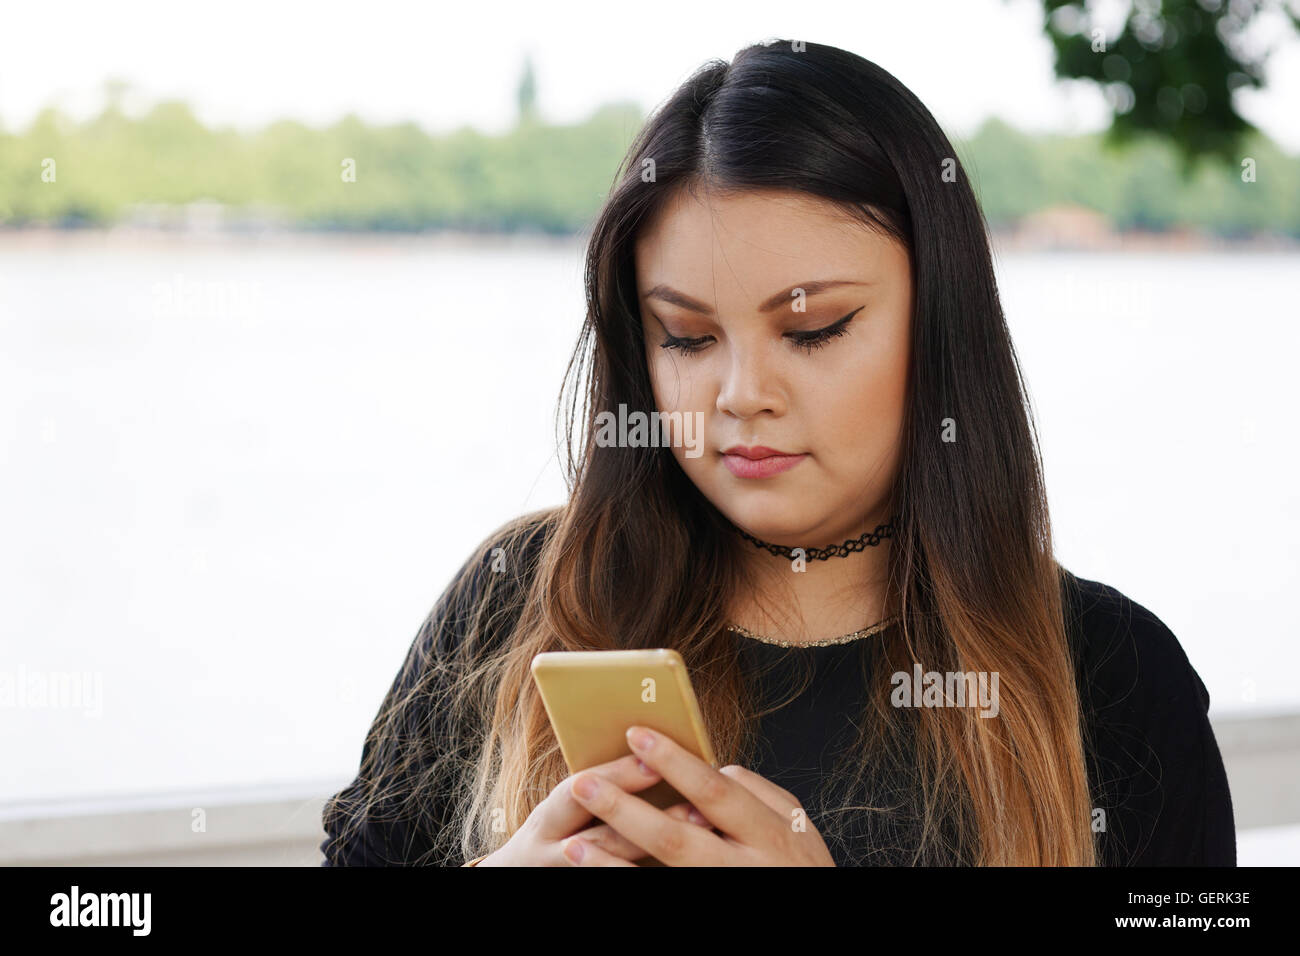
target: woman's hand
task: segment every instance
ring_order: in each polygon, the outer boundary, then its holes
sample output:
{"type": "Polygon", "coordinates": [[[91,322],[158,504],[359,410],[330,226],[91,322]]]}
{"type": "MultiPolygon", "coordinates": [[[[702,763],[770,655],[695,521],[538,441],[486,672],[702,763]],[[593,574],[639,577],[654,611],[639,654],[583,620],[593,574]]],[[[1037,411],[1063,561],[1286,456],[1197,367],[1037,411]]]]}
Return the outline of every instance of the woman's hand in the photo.
{"type": "MultiPolygon", "coordinates": [[[[615,778],[585,773],[574,775],[578,786],[588,777],[597,783],[596,791],[588,798],[575,789],[574,794],[591,813],[659,861],[670,866],[835,866],[828,848],[793,795],[758,774],[736,765],[715,769],[668,738],[643,726],[628,728],[628,743],[645,764],[663,776],[708,822],[702,826],[634,797],[615,778]]],[[[604,856],[599,854],[582,858],[579,865],[610,865],[604,856]]]]}
{"type": "MultiPolygon", "coordinates": [[[[648,851],[634,844],[606,824],[591,825],[594,816],[572,793],[572,783],[579,777],[597,779],[631,799],[628,795],[648,788],[662,780],[660,774],[631,754],[567,777],[554,788],[503,846],[479,862],[476,866],[570,866],[577,862],[565,854],[576,852],[580,845],[583,851],[579,856],[584,865],[636,866],[632,861],[651,855],[648,851]]],[[[706,821],[690,822],[690,805],[681,803],[658,813],[675,822],[698,829],[710,826],[706,821]]]]}

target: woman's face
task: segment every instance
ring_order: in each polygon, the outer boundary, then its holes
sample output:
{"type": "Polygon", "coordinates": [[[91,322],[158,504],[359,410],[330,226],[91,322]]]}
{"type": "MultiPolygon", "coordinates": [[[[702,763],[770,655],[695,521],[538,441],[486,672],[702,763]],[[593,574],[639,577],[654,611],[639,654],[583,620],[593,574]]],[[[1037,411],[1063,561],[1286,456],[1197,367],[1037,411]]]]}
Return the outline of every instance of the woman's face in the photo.
{"type": "Polygon", "coordinates": [[[684,472],[713,504],[737,526],[764,540],[792,547],[821,547],[855,537],[888,519],[889,496],[897,471],[907,380],[912,294],[909,260],[905,248],[858,223],[824,200],[791,190],[757,190],[696,198],[680,189],[638,237],[635,252],[638,297],[645,336],[645,353],[659,412],[690,414],[704,429],[693,438],[702,455],[677,439],[671,449],[684,472]],[[751,459],[728,450],[745,446],[751,459]],[[774,457],[762,447],[793,457],[774,457]]]}

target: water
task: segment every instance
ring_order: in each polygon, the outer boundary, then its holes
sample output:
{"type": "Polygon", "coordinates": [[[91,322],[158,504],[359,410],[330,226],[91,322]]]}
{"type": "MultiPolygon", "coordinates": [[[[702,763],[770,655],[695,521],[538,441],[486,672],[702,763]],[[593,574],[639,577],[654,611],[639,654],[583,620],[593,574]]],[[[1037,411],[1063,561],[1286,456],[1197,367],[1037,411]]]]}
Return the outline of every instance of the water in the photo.
{"type": "Polygon", "coordinates": [[[1300,705],[1300,690],[1292,679],[1300,660],[1294,604],[1300,578],[1295,539],[1300,526],[1293,363],[1300,341],[1294,294],[1300,257],[1255,253],[1207,255],[1067,255],[1009,258],[998,271],[1012,334],[1027,374],[1039,429],[1059,557],[1074,573],[1110,584],[1159,616],[1177,636],[1210,692],[1212,713],[1294,710],[1300,705]]]}
{"type": "MultiPolygon", "coordinates": [[[[87,674],[83,706],[16,706],[4,712],[1,802],[350,777],[366,730],[428,609],[475,544],[506,519],[565,498],[554,454],[554,399],[582,314],[580,246],[572,243],[456,246],[423,242],[121,243],[94,236],[58,241],[0,238],[0,649],[9,675],[87,674]]],[[[1016,255],[999,262],[1001,287],[1038,414],[1060,557],[1076,573],[1117,586],[1171,626],[1210,689],[1215,714],[1300,708],[1300,693],[1289,678],[1300,664],[1295,618],[1297,499],[1289,364],[1299,344],[1293,296],[1296,256],[1016,255]]]]}

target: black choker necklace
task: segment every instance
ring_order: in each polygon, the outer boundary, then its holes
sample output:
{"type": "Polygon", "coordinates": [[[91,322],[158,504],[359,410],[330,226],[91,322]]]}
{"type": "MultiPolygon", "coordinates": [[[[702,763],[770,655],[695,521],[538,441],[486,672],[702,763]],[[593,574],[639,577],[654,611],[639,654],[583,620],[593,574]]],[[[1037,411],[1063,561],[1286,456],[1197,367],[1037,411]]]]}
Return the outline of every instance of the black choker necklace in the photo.
{"type": "MultiPolygon", "coordinates": [[[[802,556],[806,559],[815,560],[826,560],[831,557],[845,557],[852,553],[863,551],[867,546],[876,546],[885,538],[891,537],[896,529],[891,522],[877,526],[873,532],[867,532],[855,539],[850,539],[839,545],[833,545],[822,548],[798,549],[804,552],[802,556]]],[[[794,549],[762,541],[736,527],[737,532],[756,546],[767,550],[772,554],[793,559],[797,557],[794,553],[794,549]]]]}

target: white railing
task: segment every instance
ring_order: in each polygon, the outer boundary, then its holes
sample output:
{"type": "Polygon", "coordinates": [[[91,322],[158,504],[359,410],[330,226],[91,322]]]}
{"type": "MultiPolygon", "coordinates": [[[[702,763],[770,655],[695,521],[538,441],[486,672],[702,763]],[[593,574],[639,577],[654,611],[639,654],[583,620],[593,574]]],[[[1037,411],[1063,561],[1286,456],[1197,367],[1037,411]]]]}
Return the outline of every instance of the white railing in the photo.
{"type": "MultiPolygon", "coordinates": [[[[298,785],[227,790],[220,792],[159,794],[130,798],[0,805],[0,865],[236,865],[315,866],[320,864],[321,813],[325,799],[348,783],[349,779],[304,781],[298,785]]],[[[1280,715],[1213,719],[1213,724],[1228,774],[1239,837],[1248,837],[1251,831],[1300,824],[1300,712],[1280,715]]]]}

